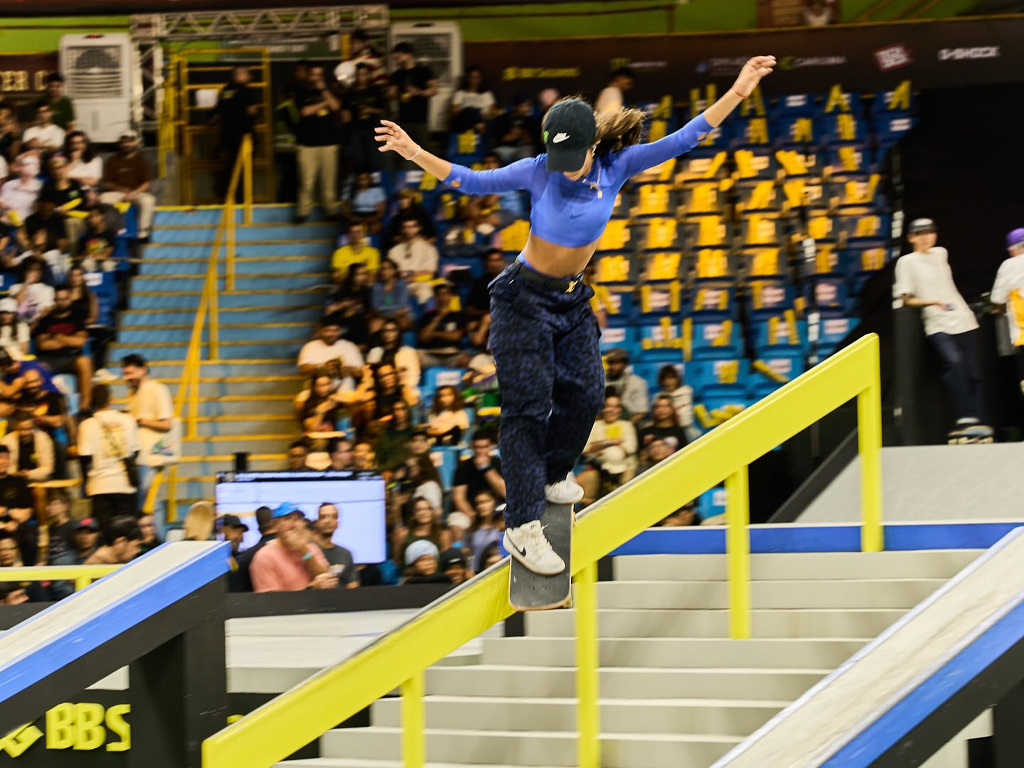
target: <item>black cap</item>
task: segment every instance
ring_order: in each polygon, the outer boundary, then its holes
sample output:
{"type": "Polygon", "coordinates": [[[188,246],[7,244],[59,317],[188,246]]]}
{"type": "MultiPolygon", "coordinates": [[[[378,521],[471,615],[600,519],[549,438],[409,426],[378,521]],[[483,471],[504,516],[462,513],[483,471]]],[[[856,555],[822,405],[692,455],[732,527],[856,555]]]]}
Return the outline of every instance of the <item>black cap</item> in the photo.
{"type": "Polygon", "coordinates": [[[220,525],[222,529],[230,527],[241,528],[245,530],[249,529],[247,525],[241,522],[240,518],[237,515],[227,514],[220,517],[220,525]]]}
{"type": "Polygon", "coordinates": [[[465,554],[461,548],[450,548],[440,554],[439,561],[438,570],[443,573],[448,568],[452,566],[459,565],[463,567],[467,567],[467,562],[465,554]]]}
{"type": "Polygon", "coordinates": [[[928,218],[920,218],[912,221],[909,226],[908,230],[908,234],[912,235],[924,233],[936,232],[936,226],[933,220],[928,218]]]}
{"type": "Polygon", "coordinates": [[[577,172],[584,166],[587,149],[592,146],[596,132],[596,122],[592,107],[584,101],[577,99],[568,99],[557,103],[551,107],[544,118],[543,127],[543,138],[547,152],[546,169],[552,172],[577,172]]]}
{"type": "Polygon", "coordinates": [[[101,529],[95,518],[88,517],[80,520],[74,528],[75,531],[87,529],[97,533],[101,529]]]}

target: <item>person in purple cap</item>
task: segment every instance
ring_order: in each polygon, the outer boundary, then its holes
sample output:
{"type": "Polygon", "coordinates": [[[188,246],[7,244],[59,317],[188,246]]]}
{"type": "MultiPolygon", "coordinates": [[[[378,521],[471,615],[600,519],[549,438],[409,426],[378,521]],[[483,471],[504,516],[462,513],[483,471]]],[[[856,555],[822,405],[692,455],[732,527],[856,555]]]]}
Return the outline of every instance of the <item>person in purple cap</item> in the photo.
{"type": "Polygon", "coordinates": [[[948,260],[948,250],[937,246],[937,229],[933,220],[920,217],[909,224],[907,239],[915,250],[900,257],[896,263],[893,295],[906,306],[920,308],[926,336],[943,362],[942,380],[948,390],[957,419],[955,427],[949,434],[949,442],[991,441],[992,429],[983,423],[982,381],[977,352],[978,322],[973,312],[957,289],[948,260]]]}
{"type": "Polygon", "coordinates": [[[1007,248],[1010,256],[1000,265],[989,299],[1005,315],[1008,326],[1010,343],[1014,346],[1021,389],[1024,395],[1024,228],[1016,228],[1007,235],[1007,248]]]}
{"type": "Polygon", "coordinates": [[[600,327],[588,303],[595,292],[583,282],[583,274],[610,219],[618,192],[631,177],[690,151],[709,135],[771,72],[777,61],[771,56],[757,56],[747,62],[733,85],[720,99],[679,130],[653,143],[641,144],[644,113],[626,108],[595,114],[592,105],[578,98],[563,99],[550,107],[541,125],[546,154],[520,160],[498,169],[475,172],[426,152],[398,124],[384,119],[376,130],[381,152],[394,151],[454,189],[473,196],[527,189],[531,198],[531,231],[524,251],[490,285],[490,344],[503,397],[499,446],[508,487],[505,544],[513,556],[532,572],[551,576],[563,572],[566,563],[551,547],[539,521],[547,502],[565,505],[580,501],[584,492],[571,474],[604,401],[605,379],[599,348],[600,327]]]}

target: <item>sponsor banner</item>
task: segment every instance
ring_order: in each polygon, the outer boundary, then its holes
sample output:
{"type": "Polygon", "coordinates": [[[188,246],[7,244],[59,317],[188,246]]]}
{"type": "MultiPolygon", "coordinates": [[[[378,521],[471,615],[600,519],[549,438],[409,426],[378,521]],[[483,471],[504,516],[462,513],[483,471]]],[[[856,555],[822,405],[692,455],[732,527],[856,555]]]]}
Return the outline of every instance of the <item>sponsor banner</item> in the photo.
{"type": "Polygon", "coordinates": [[[0,96],[7,100],[16,100],[31,97],[44,91],[46,76],[58,69],[58,52],[36,54],[0,54],[0,96]]]}
{"type": "Polygon", "coordinates": [[[823,92],[838,82],[853,92],[884,91],[909,78],[916,88],[963,86],[1024,81],[1024,47],[1014,42],[1024,39],[1024,19],[1001,19],[815,28],[744,33],[730,33],[689,36],[638,37],[466,43],[464,62],[480,65],[500,101],[509,101],[516,93],[534,93],[552,85],[564,94],[582,93],[595,97],[614,68],[631,65],[637,72],[635,87],[626,98],[633,103],[656,101],[667,93],[684,100],[691,89],[713,82],[726,88],[750,56],[771,52],[779,59],[778,71],[764,84],[767,94],[823,92]]]}

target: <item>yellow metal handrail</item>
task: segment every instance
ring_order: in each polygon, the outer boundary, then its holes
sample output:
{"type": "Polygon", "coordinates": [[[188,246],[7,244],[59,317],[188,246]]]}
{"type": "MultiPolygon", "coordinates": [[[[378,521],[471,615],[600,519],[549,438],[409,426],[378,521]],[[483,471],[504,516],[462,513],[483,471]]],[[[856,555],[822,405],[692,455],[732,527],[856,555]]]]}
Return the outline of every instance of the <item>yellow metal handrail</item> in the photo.
{"type": "Polygon", "coordinates": [[[70,566],[20,567],[0,568],[0,582],[74,581],[76,591],[86,588],[94,579],[101,578],[117,570],[120,566],[114,565],[82,565],[70,566]]]}
{"type": "MultiPolygon", "coordinates": [[[[243,224],[252,224],[252,138],[248,134],[243,140],[236,158],[209,259],[199,304],[195,317],[178,390],[174,402],[176,418],[186,425],[185,439],[197,438],[198,411],[203,355],[203,338],[209,316],[208,361],[219,360],[219,299],[220,255],[222,250],[226,251],[225,280],[227,291],[234,291],[237,212],[236,198],[239,184],[243,182],[243,224]]],[[[171,465],[165,478],[164,473],[157,474],[148,492],[143,508],[146,513],[153,513],[161,484],[168,483],[168,521],[175,520],[177,503],[177,465],[171,465]]]]}
{"type": "MultiPolygon", "coordinates": [[[[881,428],[878,338],[871,334],[825,361],[586,510],[579,519],[574,536],[573,559],[577,635],[578,763],[582,768],[597,768],[600,763],[599,739],[596,562],[679,508],[682,504],[726,480],[730,494],[727,502],[731,627],[732,637],[749,637],[750,627],[747,466],[851,399],[857,398],[862,484],[862,549],[873,552],[882,549],[880,448],[881,428]]],[[[406,623],[334,666],[324,670],[204,741],[203,768],[268,768],[400,686],[403,696],[403,758],[406,768],[422,768],[425,761],[424,714],[424,670],[514,612],[508,602],[508,564],[506,559],[420,612],[406,623]]]]}

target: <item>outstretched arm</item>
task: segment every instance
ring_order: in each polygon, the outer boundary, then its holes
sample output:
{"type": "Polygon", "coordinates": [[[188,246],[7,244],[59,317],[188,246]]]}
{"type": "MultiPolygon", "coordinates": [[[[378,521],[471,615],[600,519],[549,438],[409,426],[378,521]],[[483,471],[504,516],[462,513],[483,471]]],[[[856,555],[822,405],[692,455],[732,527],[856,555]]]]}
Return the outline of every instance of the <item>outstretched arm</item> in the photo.
{"type": "Polygon", "coordinates": [[[626,163],[626,172],[629,177],[688,152],[700,143],[712,130],[720,125],[732,112],[757,86],[762,78],[771,73],[776,61],[773,56],[752,57],[744,66],[734,85],[703,113],[690,121],[679,130],[653,143],[628,147],[620,153],[626,163]]]}
{"type": "Polygon", "coordinates": [[[378,148],[380,152],[395,151],[404,159],[413,162],[427,172],[461,192],[473,195],[491,194],[530,188],[537,165],[535,157],[521,160],[496,170],[476,172],[438,157],[416,144],[402,128],[392,121],[382,120],[381,125],[375,128],[377,134],[376,139],[380,144],[378,148]]]}

